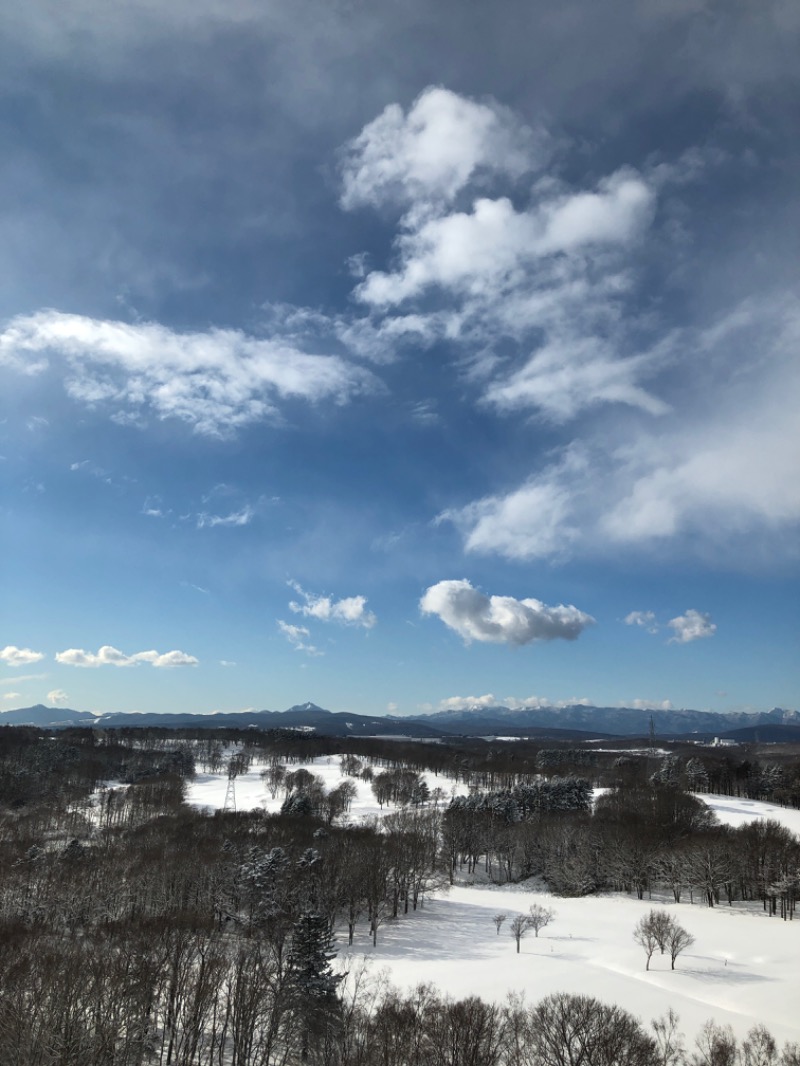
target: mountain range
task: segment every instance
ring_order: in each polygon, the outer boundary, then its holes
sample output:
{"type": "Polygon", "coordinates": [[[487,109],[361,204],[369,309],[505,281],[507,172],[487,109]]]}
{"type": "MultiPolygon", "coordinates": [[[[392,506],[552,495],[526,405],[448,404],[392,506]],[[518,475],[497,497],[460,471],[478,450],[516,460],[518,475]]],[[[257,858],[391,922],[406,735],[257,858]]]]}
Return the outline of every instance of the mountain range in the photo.
{"type": "Polygon", "coordinates": [[[575,705],[560,708],[536,707],[476,706],[404,717],[362,715],[328,711],[310,702],[280,712],[265,710],[207,714],[138,712],[99,714],[42,705],[0,712],[0,725],[28,725],[46,728],[61,728],[69,726],[92,726],[98,728],[131,727],[301,729],[334,736],[378,736],[432,739],[453,736],[526,736],[581,739],[648,735],[652,727],[656,735],[665,738],[727,736],[740,740],[800,740],[800,711],[776,708],[766,712],[741,712],[721,713],[688,709],[651,711],[634,708],[575,705]]]}

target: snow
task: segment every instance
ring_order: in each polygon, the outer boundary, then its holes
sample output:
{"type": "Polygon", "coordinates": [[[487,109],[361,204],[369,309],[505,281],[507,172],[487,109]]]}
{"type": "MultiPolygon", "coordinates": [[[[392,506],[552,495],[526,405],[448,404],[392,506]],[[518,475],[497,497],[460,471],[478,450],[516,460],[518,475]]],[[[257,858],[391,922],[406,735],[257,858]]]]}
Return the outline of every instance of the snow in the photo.
{"type": "MultiPolygon", "coordinates": [[[[457,885],[445,894],[426,900],[423,909],[380,927],[377,947],[373,949],[364,923],[358,929],[352,950],[339,944],[343,966],[354,970],[361,956],[370,959],[377,975],[383,969],[392,982],[406,989],[425,981],[456,998],[473,994],[499,1002],[510,992],[522,992],[530,1004],[557,990],[589,995],[632,1011],[646,1024],[672,1007],[690,1044],[708,1018],[731,1026],[739,1037],[761,1021],[780,1042],[800,1039],[797,999],[800,922],[766,917],[759,905],[741,904],[708,908],[701,902],[676,904],[660,899],[640,901],[617,893],[569,900],[549,895],[537,885],[457,885]],[[667,956],[654,955],[648,974],[642,950],[633,942],[632,932],[639,919],[652,908],[665,907],[697,940],[678,960],[673,973],[667,956]],[[534,901],[554,908],[557,919],[536,938],[529,932],[518,956],[506,922],[497,936],[492,915],[525,913],[534,901]]],[[[698,793],[724,824],[735,825],[772,817],[800,835],[800,812],[763,802],[698,793]]],[[[283,799],[282,790],[271,800],[260,775],[264,765],[257,764],[236,779],[236,809],[278,811],[283,799]]],[[[188,801],[196,807],[223,807],[228,774],[200,774],[189,784],[188,801]]],[[[354,821],[386,815],[393,807],[378,807],[368,782],[352,778],[358,790],[349,818],[354,821]]],[[[300,765],[322,778],[327,790],[342,782],[339,756],[320,758],[300,765]]],[[[468,793],[466,784],[427,774],[430,788],[442,787],[447,796],[468,793]]]]}
{"type": "Polygon", "coordinates": [[[392,982],[407,990],[424,981],[455,997],[474,995],[501,1002],[509,992],[522,992],[530,1004],[556,991],[584,994],[625,1007],[646,1023],[673,1008],[680,1017],[681,1029],[691,1041],[709,1017],[721,1024],[729,1023],[739,1037],[760,1021],[781,1041],[800,1039],[800,1022],[797,1015],[797,961],[800,948],[800,921],[791,923],[734,908],[641,901],[616,894],[569,900],[514,886],[455,886],[447,895],[426,902],[423,910],[380,928],[377,947],[372,949],[364,928],[343,964],[353,969],[359,956],[371,958],[376,970],[384,969],[392,982]],[[632,940],[633,927],[652,907],[665,907],[697,940],[677,961],[674,973],[668,956],[655,955],[646,973],[644,953],[632,940]],[[518,955],[506,921],[497,935],[492,917],[497,913],[526,913],[532,902],[543,903],[556,911],[556,918],[536,939],[531,932],[523,941],[518,955]]]}
{"type": "Polygon", "coordinates": [[[738,827],[753,821],[771,819],[779,822],[796,834],[800,836],[800,810],[795,810],[764,801],[759,801],[712,794],[695,794],[697,798],[708,804],[722,824],[738,827]]]}
{"type": "MultiPolygon", "coordinates": [[[[370,783],[357,778],[344,778],[340,771],[340,756],[323,756],[307,762],[289,765],[288,770],[292,772],[302,768],[321,778],[327,792],[347,780],[352,781],[357,790],[349,816],[350,820],[357,821],[383,816],[398,808],[386,803],[382,809],[375,799],[370,783]]],[[[285,794],[281,788],[273,800],[260,776],[266,765],[255,761],[249,771],[235,778],[236,809],[243,812],[261,807],[272,814],[280,810],[285,794]]],[[[227,786],[227,771],[216,774],[200,773],[188,784],[187,801],[190,805],[202,808],[219,809],[223,808],[227,786]]],[[[446,798],[441,802],[447,803],[452,795],[467,794],[469,790],[467,784],[428,773],[422,775],[432,792],[437,787],[443,789],[446,798]]],[[[374,772],[379,773],[381,768],[375,767],[374,772]]]]}

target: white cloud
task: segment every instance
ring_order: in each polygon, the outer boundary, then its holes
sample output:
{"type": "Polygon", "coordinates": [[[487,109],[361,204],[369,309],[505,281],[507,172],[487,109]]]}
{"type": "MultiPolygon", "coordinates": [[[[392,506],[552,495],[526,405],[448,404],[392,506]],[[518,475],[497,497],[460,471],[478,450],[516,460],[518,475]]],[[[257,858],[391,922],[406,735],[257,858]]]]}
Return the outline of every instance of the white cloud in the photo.
{"type": "Polygon", "coordinates": [[[66,704],[68,697],[67,693],[62,689],[55,689],[48,692],[47,697],[48,701],[54,706],[60,706],[66,704]]]}
{"type": "Polygon", "coordinates": [[[219,526],[224,527],[241,527],[249,524],[255,513],[254,509],[249,505],[245,505],[241,510],[224,515],[202,513],[197,516],[197,528],[215,527],[219,526]]]}
{"type": "Polygon", "coordinates": [[[466,549],[521,559],[574,554],[593,554],[647,546],[660,549],[671,540],[690,552],[720,558],[723,552],[749,563],[797,553],[798,541],[793,532],[800,521],[800,420],[800,363],[795,356],[800,342],[800,304],[789,297],[742,304],[710,328],[682,338],[687,352],[695,361],[683,365],[687,386],[682,408],[655,427],[632,419],[625,423],[604,421],[518,487],[445,511],[439,519],[453,521],[463,532],[466,549]]]}
{"type": "Polygon", "coordinates": [[[310,632],[307,627],[287,623],[278,619],[277,624],[281,632],[295,649],[303,652],[311,656],[320,656],[324,654],[310,642],[310,632]]]}
{"type": "Polygon", "coordinates": [[[517,178],[542,162],[546,141],[545,135],[521,124],[510,111],[495,102],[477,103],[441,87],[428,87],[414,102],[406,115],[398,104],[390,105],[344,148],[342,156],[343,189],[341,202],[346,209],[394,202],[416,204],[420,199],[447,202],[453,199],[478,172],[494,172],[517,178]]]}
{"type": "Polygon", "coordinates": [[[445,698],[439,701],[438,709],[444,711],[450,710],[455,711],[461,711],[476,708],[483,709],[503,705],[505,702],[497,698],[492,694],[487,694],[475,697],[469,696],[465,697],[457,696],[445,698]]]}
{"type": "Polygon", "coordinates": [[[657,633],[659,629],[654,612],[650,611],[631,611],[624,619],[624,623],[629,626],[631,625],[646,629],[649,633],[653,634],[657,633]]]}
{"type": "Polygon", "coordinates": [[[529,598],[520,600],[509,596],[487,596],[464,579],[441,581],[427,589],[420,601],[421,613],[436,615],[467,642],[472,640],[513,645],[524,645],[532,642],[558,639],[575,640],[595,619],[575,607],[562,605],[551,607],[535,599],[529,598]]]}
{"type": "Polygon", "coordinates": [[[667,624],[674,632],[674,636],[670,638],[669,643],[676,643],[683,644],[699,639],[713,636],[717,628],[716,624],[711,621],[711,616],[693,609],[688,609],[685,614],[672,619],[667,624]]]}
{"type": "MultiPolygon", "coordinates": [[[[100,320],[45,309],[37,313],[12,319],[0,335],[0,359],[15,365],[27,358],[49,354],[62,358],[67,366],[66,389],[73,398],[88,405],[113,404],[138,412],[149,408],[160,418],[176,418],[190,424],[197,433],[221,436],[249,423],[277,418],[277,402],[294,399],[312,403],[327,401],[342,404],[355,395],[378,387],[375,377],[338,356],[310,354],[277,337],[262,339],[235,330],[211,329],[204,333],[178,333],[156,323],[130,323],[100,320]]],[[[43,357],[35,365],[43,370],[43,357]]]]}
{"type": "Polygon", "coordinates": [[[584,408],[608,404],[632,406],[653,415],[667,412],[668,404],[643,386],[671,355],[670,345],[648,345],[643,323],[623,314],[633,303],[638,278],[637,249],[653,222],[657,190],[670,178],[663,167],[647,175],[625,167],[597,181],[592,188],[571,188],[552,175],[542,176],[545,137],[493,102],[478,103],[438,87],[424,92],[405,116],[399,105],[390,106],[347,147],[342,169],[344,206],[398,204],[404,209],[394,244],[395,261],[386,269],[368,269],[366,257],[359,258],[355,296],[370,313],[337,324],[338,339],[363,356],[383,360],[410,341],[418,348],[445,341],[483,390],[482,399],[500,412],[528,408],[555,422],[572,418],[584,408]],[[509,182],[520,185],[512,199],[509,182]]]}
{"type": "Polygon", "coordinates": [[[289,585],[305,602],[291,601],[289,605],[292,612],[324,622],[335,621],[343,624],[357,626],[369,629],[376,625],[377,619],[374,613],[366,609],[367,598],[361,595],[353,596],[335,600],[331,597],[306,592],[297,582],[290,581],[289,585]]]}
{"type": "Polygon", "coordinates": [[[45,680],[48,674],[36,674],[34,675],[17,675],[10,677],[0,679],[0,686],[11,686],[20,684],[24,682],[45,680]]]}
{"type": "Polygon", "coordinates": [[[160,497],[147,497],[144,502],[142,507],[141,514],[148,517],[161,518],[168,514],[162,507],[160,497]]]}
{"type": "Polygon", "coordinates": [[[508,197],[476,199],[470,212],[458,212],[425,219],[397,240],[401,266],[395,273],[370,272],[355,293],[366,304],[381,306],[398,304],[436,285],[458,295],[480,297],[502,285],[520,286],[532,281],[528,274],[540,259],[560,253],[582,252],[584,245],[626,245],[635,240],[650,221],[654,194],[640,176],[620,171],[601,184],[599,192],[562,195],[527,211],[517,211],[508,197]]]}
{"type": "Polygon", "coordinates": [[[437,522],[452,521],[464,533],[466,550],[482,553],[495,553],[518,559],[559,555],[568,550],[577,533],[569,521],[572,504],[569,488],[560,483],[563,465],[579,469],[584,465],[579,453],[571,453],[562,464],[508,494],[485,497],[460,509],[451,509],[438,515],[437,522]]]}
{"type": "Polygon", "coordinates": [[[21,693],[15,692],[8,692],[3,695],[3,699],[9,701],[21,698],[21,693]]]}
{"type": "Polygon", "coordinates": [[[524,710],[559,709],[575,706],[595,706],[587,697],[576,697],[554,701],[544,697],[534,696],[523,698],[508,696],[500,698],[490,693],[480,696],[456,696],[443,699],[439,702],[438,709],[458,711],[474,709],[486,709],[496,707],[503,707],[513,710],[524,710]]]}
{"type": "Polygon", "coordinates": [[[19,648],[13,645],[9,645],[0,650],[0,660],[9,666],[14,667],[28,665],[40,661],[45,658],[44,653],[38,652],[28,648],[19,648]]]}
{"type": "Polygon", "coordinates": [[[127,655],[112,646],[105,645],[99,648],[97,653],[88,652],[82,649],[68,649],[55,655],[56,661],[64,665],[92,668],[108,665],[119,667],[130,667],[145,663],[157,668],[169,668],[181,666],[193,666],[198,664],[198,659],[179,650],[173,650],[165,653],[149,650],[138,652],[132,655],[127,655]]]}
{"type": "Polygon", "coordinates": [[[620,702],[616,705],[622,708],[630,708],[639,710],[654,711],[668,711],[673,709],[673,703],[668,699],[657,701],[639,698],[620,702]]]}

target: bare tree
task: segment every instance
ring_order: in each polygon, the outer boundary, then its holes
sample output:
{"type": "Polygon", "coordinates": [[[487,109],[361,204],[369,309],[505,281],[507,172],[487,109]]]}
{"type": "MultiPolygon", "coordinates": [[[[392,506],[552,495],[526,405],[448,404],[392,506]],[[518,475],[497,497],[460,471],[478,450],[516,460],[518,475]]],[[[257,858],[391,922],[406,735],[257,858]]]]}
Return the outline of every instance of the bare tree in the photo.
{"type": "Polygon", "coordinates": [[[652,917],[653,911],[648,915],[643,917],[634,929],[633,938],[643,949],[646,955],[646,970],[649,971],[649,967],[650,961],[658,945],[658,939],[652,923],[652,917]]]}
{"type": "Polygon", "coordinates": [[[493,916],[493,920],[496,927],[497,933],[499,935],[502,924],[505,922],[508,916],[504,913],[498,913],[493,916]]]}
{"type": "Polygon", "coordinates": [[[697,1052],[689,1061],[691,1066],[735,1066],[737,1058],[737,1042],[730,1026],[720,1026],[711,1021],[707,1021],[695,1041],[697,1052]]]}
{"type": "Polygon", "coordinates": [[[521,941],[528,931],[530,927],[530,923],[529,916],[519,914],[514,916],[511,921],[509,927],[509,931],[516,943],[516,950],[519,954],[521,941]]]}
{"type": "Polygon", "coordinates": [[[539,904],[533,904],[529,909],[529,916],[528,921],[529,925],[534,931],[537,938],[541,929],[543,929],[553,921],[556,915],[555,911],[539,904]]]}
{"type": "Polygon", "coordinates": [[[652,1021],[652,1028],[654,1032],[658,1051],[657,1061],[660,1066],[685,1066],[685,1047],[682,1035],[678,1029],[679,1017],[671,1007],[666,1014],[652,1021]]]}
{"type": "Polygon", "coordinates": [[[541,1066],[568,1066],[579,1063],[589,1066],[651,1066],[655,1062],[656,1048],[654,1041],[642,1028],[635,1017],[619,1007],[606,1005],[590,997],[558,993],[547,997],[529,1011],[526,1045],[530,1058],[523,1060],[541,1066]]]}
{"type": "Polygon", "coordinates": [[[742,1066],[777,1066],[779,1061],[776,1041],[763,1025],[758,1024],[749,1031],[741,1046],[740,1057],[742,1066]]]}
{"type": "Polygon", "coordinates": [[[670,955],[671,961],[671,969],[674,970],[677,957],[686,949],[692,946],[695,942],[695,937],[673,920],[671,920],[671,926],[666,938],[666,945],[670,955]]]}
{"type": "Polygon", "coordinates": [[[661,911],[651,910],[648,916],[648,920],[661,954],[663,955],[668,945],[668,939],[673,929],[675,923],[671,916],[665,911],[661,911]]]}
{"type": "Polygon", "coordinates": [[[261,772],[261,778],[269,792],[271,797],[275,799],[285,777],[287,772],[285,766],[279,763],[274,763],[261,772]]]}

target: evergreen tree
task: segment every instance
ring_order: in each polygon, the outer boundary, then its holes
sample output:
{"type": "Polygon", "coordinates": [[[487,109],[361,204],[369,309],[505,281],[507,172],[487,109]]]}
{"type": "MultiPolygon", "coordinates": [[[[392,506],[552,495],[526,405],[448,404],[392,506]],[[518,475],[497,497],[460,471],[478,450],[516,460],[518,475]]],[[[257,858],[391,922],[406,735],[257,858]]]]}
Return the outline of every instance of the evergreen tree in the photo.
{"type": "Polygon", "coordinates": [[[294,924],[290,959],[291,981],[294,994],[295,1012],[301,1031],[301,1061],[307,1062],[312,1045],[324,1043],[336,1030],[340,1014],[338,987],[345,975],[334,973],[331,963],[336,956],[333,936],[328,921],[317,911],[310,910],[303,913],[294,924]]]}

